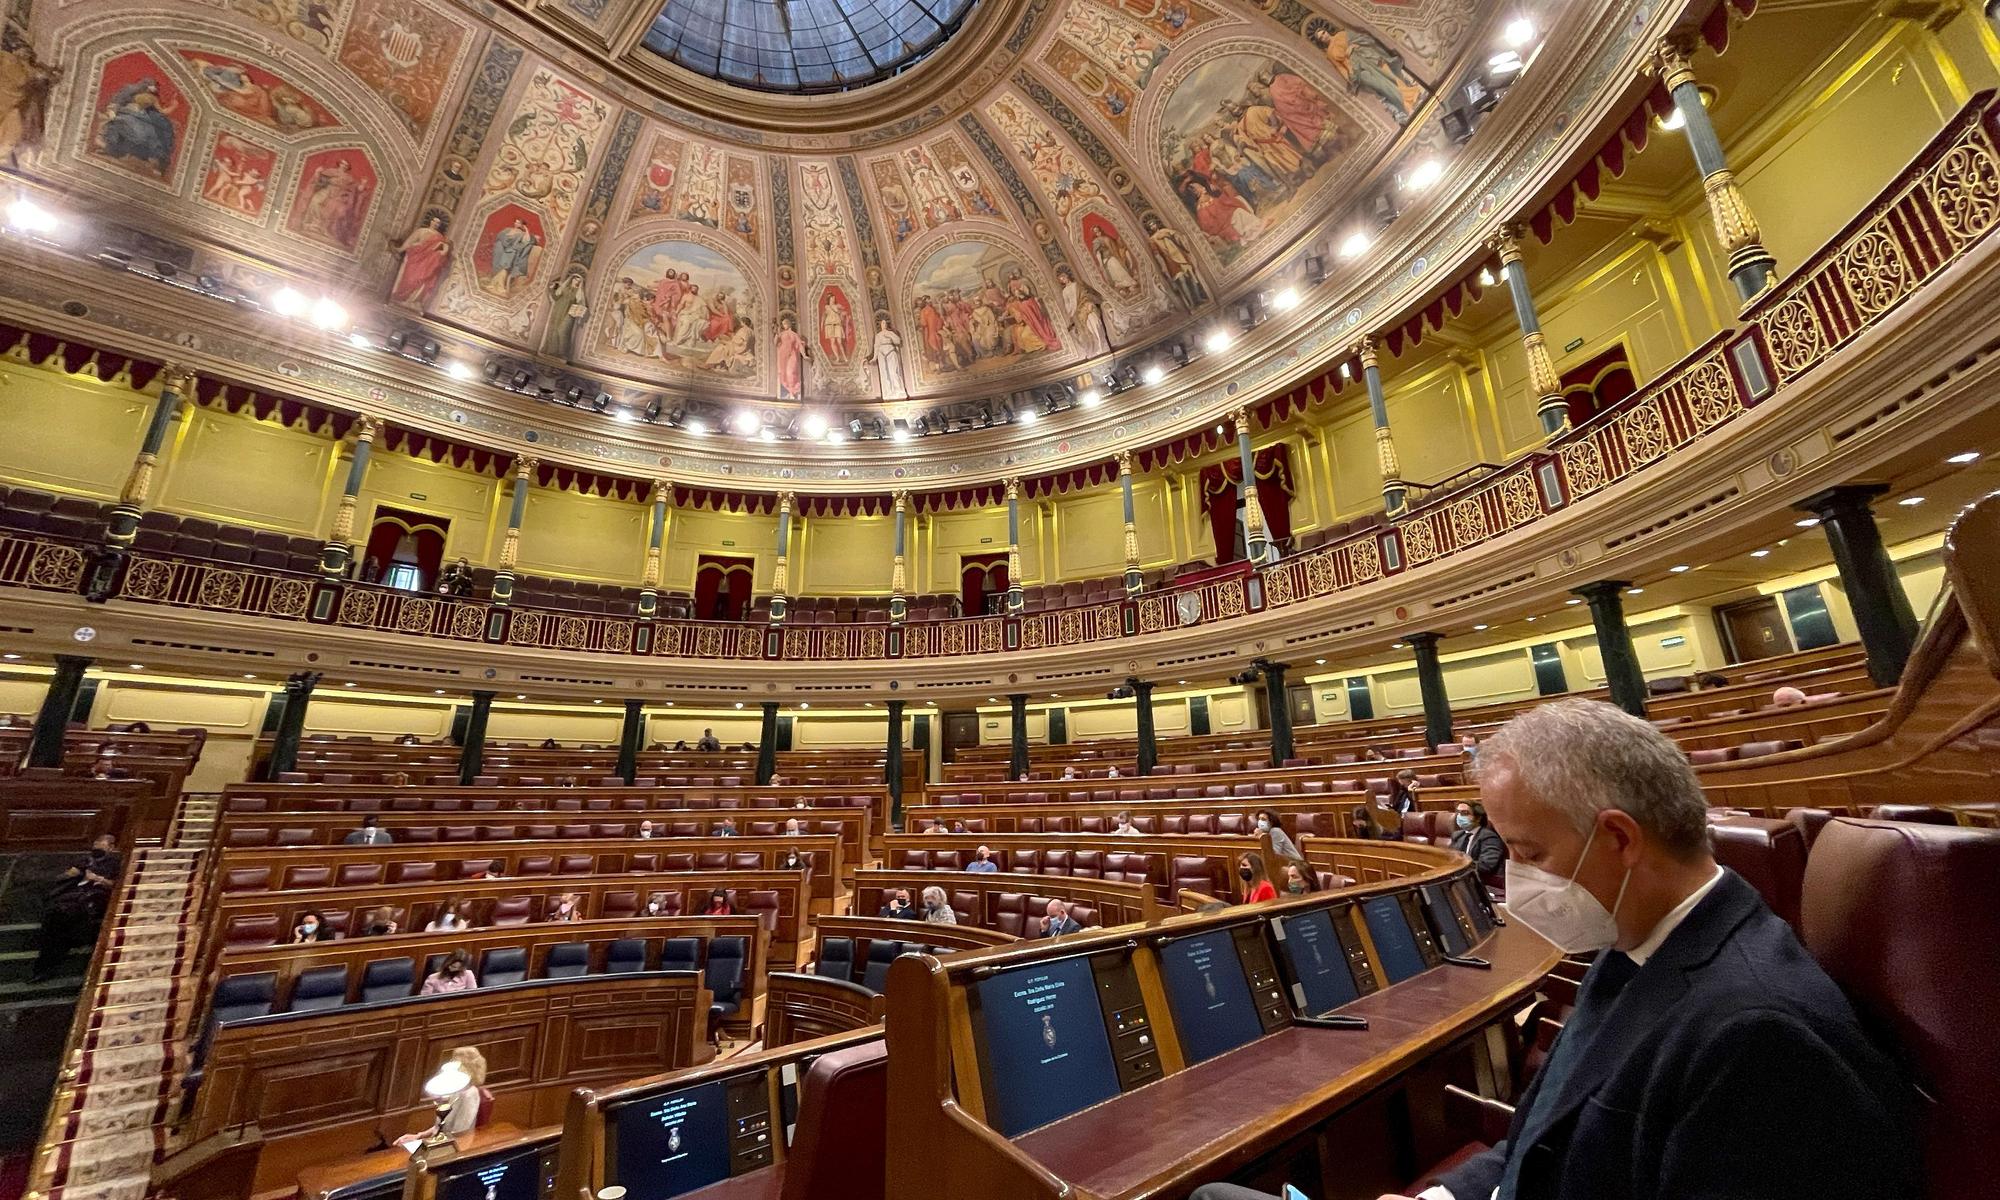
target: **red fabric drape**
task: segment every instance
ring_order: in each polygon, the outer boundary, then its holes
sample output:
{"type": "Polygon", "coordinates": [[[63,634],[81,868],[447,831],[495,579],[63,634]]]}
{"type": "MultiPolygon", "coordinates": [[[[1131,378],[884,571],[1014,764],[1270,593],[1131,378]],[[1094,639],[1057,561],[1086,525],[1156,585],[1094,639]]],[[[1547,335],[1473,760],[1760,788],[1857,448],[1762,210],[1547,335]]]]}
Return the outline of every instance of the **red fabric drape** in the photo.
{"type": "Polygon", "coordinates": [[[412,536],[415,552],[414,562],[420,573],[420,590],[430,591],[435,587],[442,564],[448,519],[412,511],[386,507],[377,509],[362,557],[362,578],[374,580],[384,579],[392,561],[411,561],[394,559],[395,553],[405,534],[412,536]]]}
{"type": "MultiPolygon", "coordinates": [[[[1289,505],[1294,489],[1290,471],[1288,446],[1282,443],[1255,451],[1253,466],[1258,503],[1264,515],[1266,528],[1275,541],[1288,541],[1291,535],[1289,505]]],[[[1241,481],[1240,459],[1233,457],[1204,469],[1201,476],[1204,501],[1208,511],[1218,562],[1236,561],[1235,532],[1237,521],[1236,491],[1241,481]]]]}
{"type": "Polygon", "coordinates": [[[1006,558],[987,555],[961,557],[961,607],[963,615],[969,617],[985,614],[987,596],[1006,593],[1010,584],[1006,558]]]}
{"type": "Polygon", "coordinates": [[[744,620],[752,599],[754,577],[754,561],[747,558],[701,555],[698,559],[693,611],[698,619],[727,620],[744,620]]]}

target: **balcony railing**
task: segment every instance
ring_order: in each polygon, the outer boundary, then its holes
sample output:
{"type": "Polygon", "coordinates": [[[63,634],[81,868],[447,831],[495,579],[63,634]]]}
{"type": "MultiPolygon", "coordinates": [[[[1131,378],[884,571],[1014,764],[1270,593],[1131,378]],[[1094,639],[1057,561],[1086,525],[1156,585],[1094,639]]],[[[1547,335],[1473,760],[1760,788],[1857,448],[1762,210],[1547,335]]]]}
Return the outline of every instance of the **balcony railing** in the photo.
{"type": "MultiPolygon", "coordinates": [[[[114,599],[264,617],[443,641],[493,644],[577,653],[711,660],[828,662],[946,658],[1092,644],[1229,620],[1346,591],[1472,549],[1544,518],[1661,463],[1807,374],[1896,309],[2000,224],[2000,108],[1988,91],[1977,96],[1941,130],[1890,188],[1818,252],[1749,310],[1741,327],[1718,334],[1644,388],[1538,450],[1469,482],[1454,479],[1403,517],[1255,571],[1124,599],[1007,617],[981,616],[933,622],[774,626],[752,623],[637,619],[417,595],[377,586],[148,554],[131,555],[114,599]]],[[[81,587],[93,548],[34,535],[0,535],[0,586],[72,593],[81,587]]]]}

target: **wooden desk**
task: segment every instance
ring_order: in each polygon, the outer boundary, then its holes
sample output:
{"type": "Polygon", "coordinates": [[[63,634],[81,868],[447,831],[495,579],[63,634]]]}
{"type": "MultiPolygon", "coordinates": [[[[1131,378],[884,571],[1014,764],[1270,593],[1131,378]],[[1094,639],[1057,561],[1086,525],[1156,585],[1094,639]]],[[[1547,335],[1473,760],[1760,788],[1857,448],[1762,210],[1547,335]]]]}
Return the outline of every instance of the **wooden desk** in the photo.
{"type": "MultiPolygon", "coordinates": [[[[336,1191],[358,1184],[404,1178],[414,1155],[400,1147],[391,1147],[340,1161],[302,1168],[297,1175],[296,1200],[323,1200],[336,1191]]],[[[454,1139],[460,1154],[474,1153],[517,1138],[524,1132],[511,1123],[497,1121],[454,1139]]]]}
{"type": "Polygon", "coordinates": [[[1561,956],[1547,942],[1517,923],[1496,931],[1474,951],[1494,963],[1491,973],[1443,965],[1345,1006],[1341,1013],[1369,1018],[1368,1031],[1325,1030],[1293,1026],[1022,1136],[1013,1144],[1052,1173],[1090,1196],[1134,1198],[1172,1192],[1174,1181],[1217,1179],[1257,1159],[1266,1150],[1308,1131],[1399,1072],[1523,1000],[1561,956]]]}

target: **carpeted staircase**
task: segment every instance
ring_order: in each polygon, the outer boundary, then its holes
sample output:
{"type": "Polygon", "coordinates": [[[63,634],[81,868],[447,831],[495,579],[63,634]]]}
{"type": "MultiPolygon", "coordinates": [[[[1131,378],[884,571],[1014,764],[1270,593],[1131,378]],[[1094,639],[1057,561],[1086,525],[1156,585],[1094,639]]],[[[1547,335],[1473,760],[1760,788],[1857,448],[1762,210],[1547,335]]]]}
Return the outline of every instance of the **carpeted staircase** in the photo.
{"type": "Polygon", "coordinates": [[[194,973],[199,969],[201,862],[214,830],[218,802],[213,797],[186,796],[163,847],[137,850],[133,870],[106,918],[111,925],[104,952],[83,993],[77,1041],[65,1062],[30,1171],[29,1188],[51,1200],[142,1200],[153,1166],[168,1148],[164,1126],[195,1039],[190,1023],[196,1004],[194,973]]]}

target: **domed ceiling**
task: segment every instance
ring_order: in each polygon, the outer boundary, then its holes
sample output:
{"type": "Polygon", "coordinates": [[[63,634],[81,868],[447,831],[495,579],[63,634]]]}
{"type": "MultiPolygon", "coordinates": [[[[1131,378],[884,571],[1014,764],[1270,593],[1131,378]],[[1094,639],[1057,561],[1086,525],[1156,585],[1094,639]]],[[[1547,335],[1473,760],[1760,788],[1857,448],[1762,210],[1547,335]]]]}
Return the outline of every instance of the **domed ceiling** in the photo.
{"type": "Polygon", "coordinates": [[[558,0],[516,7],[409,0],[213,0],[205,3],[15,0],[11,88],[49,87],[44,141],[31,172],[97,198],[124,223],[206,246],[200,265],[256,290],[278,273],[316,281],[358,317],[385,309],[549,363],[672,394],[839,403],[988,395],[1067,376],[1111,351],[1193,320],[1287,254],[1327,253],[1328,217],[1349,210],[1397,166],[1448,150],[1434,99],[1491,15],[1472,0],[558,0]]]}

